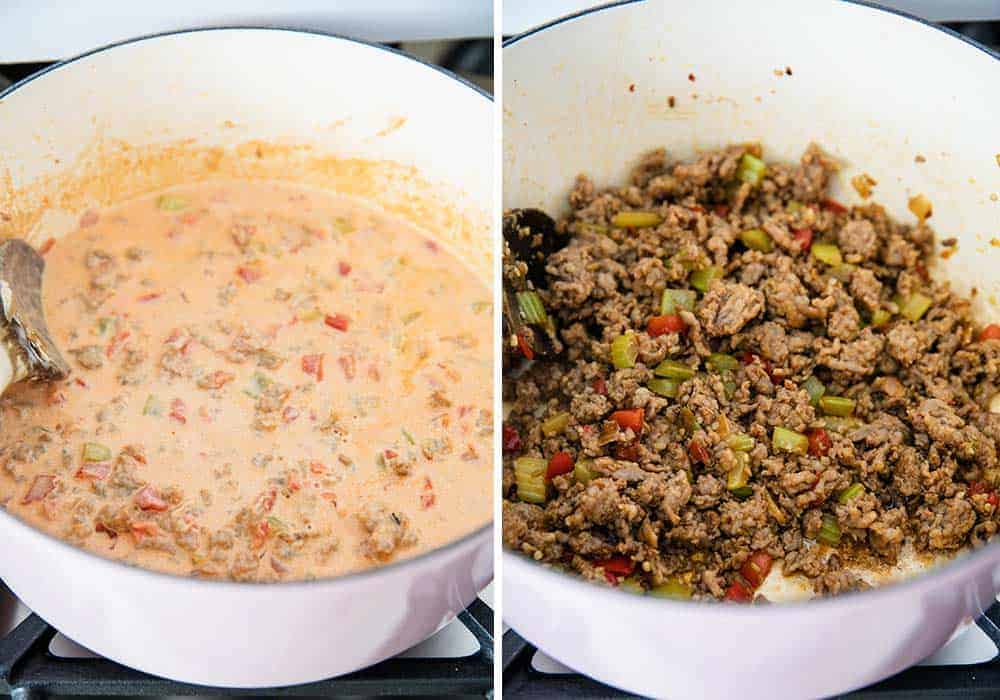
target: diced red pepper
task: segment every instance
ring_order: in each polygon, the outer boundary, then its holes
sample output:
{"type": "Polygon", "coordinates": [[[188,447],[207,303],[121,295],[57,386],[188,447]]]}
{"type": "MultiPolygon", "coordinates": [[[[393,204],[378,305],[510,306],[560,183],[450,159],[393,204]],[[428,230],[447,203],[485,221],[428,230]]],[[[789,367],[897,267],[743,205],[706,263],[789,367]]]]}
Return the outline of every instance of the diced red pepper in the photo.
{"type": "Polygon", "coordinates": [[[90,209],[85,211],[81,216],[79,222],[80,228],[86,228],[95,225],[99,219],[99,214],[94,210],[90,209]]]}
{"type": "Polygon", "coordinates": [[[429,476],[424,476],[423,490],[420,497],[421,509],[425,510],[435,506],[436,498],[433,488],[433,484],[429,476]]]}
{"type": "Polygon", "coordinates": [[[752,587],[754,589],[759,588],[767,577],[771,569],[773,561],[772,557],[766,552],[762,551],[758,551],[751,554],[740,570],[741,574],[752,587]]]}
{"type": "Polygon", "coordinates": [[[47,254],[54,246],[56,242],[54,238],[49,238],[38,248],[38,253],[43,256],[47,254]]]}
{"type": "Polygon", "coordinates": [[[616,422],[622,430],[631,429],[637,435],[641,433],[643,427],[644,411],[640,408],[634,409],[624,409],[615,411],[611,414],[610,418],[616,422]]]}
{"type": "Polygon", "coordinates": [[[529,360],[533,360],[535,355],[533,350],[530,345],[522,334],[518,333],[516,337],[519,349],[524,357],[529,360]]]}
{"type": "Polygon", "coordinates": [[[122,344],[130,337],[130,331],[124,330],[117,333],[110,341],[106,349],[106,357],[111,358],[122,344]]]}
{"type": "Polygon", "coordinates": [[[175,398],[171,403],[171,411],[170,409],[169,417],[183,424],[186,424],[186,405],[183,400],[179,398],[175,398]]]}
{"type": "Polygon", "coordinates": [[[521,440],[518,429],[510,425],[504,424],[502,428],[502,447],[504,454],[510,454],[517,453],[521,447],[521,440]]]}
{"type": "Polygon", "coordinates": [[[343,332],[347,332],[349,325],[349,319],[343,315],[338,313],[331,315],[327,315],[324,320],[324,323],[328,326],[334,329],[343,332]]]}
{"type": "Polygon", "coordinates": [[[808,252],[811,248],[813,240],[813,231],[809,228],[794,229],[792,236],[794,240],[798,242],[801,252],[808,252]]]}
{"type": "Polygon", "coordinates": [[[647,324],[647,333],[652,337],[657,337],[669,333],[681,333],[685,331],[687,326],[679,315],[669,314],[660,316],[652,317],[647,324]]]}
{"type": "Polygon", "coordinates": [[[594,562],[594,566],[602,567],[606,573],[610,573],[615,575],[628,576],[634,571],[635,566],[635,562],[628,557],[619,555],[611,557],[607,559],[594,562]]]}
{"type": "Polygon", "coordinates": [[[639,460],[639,453],[637,441],[631,441],[627,442],[621,442],[616,445],[615,454],[617,459],[625,461],[638,462],[639,460]]]}
{"type": "Polygon", "coordinates": [[[214,372],[207,378],[210,388],[217,389],[234,380],[235,376],[231,373],[219,370],[214,372]]]}
{"type": "Polygon", "coordinates": [[[341,276],[346,276],[350,273],[352,268],[350,264],[344,261],[340,261],[338,264],[338,271],[341,276]]]}
{"type": "Polygon", "coordinates": [[[756,362],[760,364],[769,377],[773,380],[772,371],[773,373],[773,367],[770,361],[754,353],[748,351],[742,352],[741,360],[744,365],[749,365],[756,362]]]}
{"type": "Polygon", "coordinates": [[[259,268],[240,265],[236,270],[237,274],[247,283],[252,283],[261,279],[262,274],[259,268]]]}
{"type": "Polygon", "coordinates": [[[99,463],[87,463],[81,466],[75,474],[76,478],[83,478],[97,480],[102,480],[106,478],[110,475],[112,469],[110,463],[105,462],[99,463]]]}
{"type": "Polygon", "coordinates": [[[848,212],[848,208],[842,204],[835,200],[829,198],[822,200],[821,205],[824,208],[836,214],[842,214],[848,212]]]}
{"type": "Polygon", "coordinates": [[[734,581],[728,588],[725,595],[725,600],[727,600],[742,603],[747,603],[752,602],[752,594],[750,590],[739,581],[734,581]]]}
{"type": "Polygon", "coordinates": [[[346,355],[338,358],[338,362],[347,380],[353,379],[356,373],[356,362],[353,355],[346,355]]]}
{"type": "Polygon", "coordinates": [[[162,292],[152,292],[141,295],[136,298],[137,302],[143,303],[151,301],[159,298],[162,296],[162,292]]]}
{"type": "Polygon", "coordinates": [[[967,489],[969,496],[981,494],[987,495],[987,502],[996,507],[997,507],[1000,502],[1000,497],[993,488],[987,483],[983,481],[978,481],[970,483],[967,489]]]}
{"type": "Polygon", "coordinates": [[[809,454],[816,457],[826,456],[829,452],[832,446],[832,442],[824,428],[816,428],[808,431],[809,454]]]}
{"type": "Polygon", "coordinates": [[[713,210],[716,215],[720,217],[725,217],[729,214],[730,210],[730,206],[727,204],[718,204],[714,206],[713,210]]]}
{"type": "Polygon", "coordinates": [[[691,459],[697,462],[707,465],[710,459],[710,454],[705,446],[699,440],[692,440],[689,445],[688,449],[691,459]]]}
{"type": "Polygon", "coordinates": [[[55,476],[47,474],[39,474],[34,479],[30,487],[24,497],[22,498],[21,503],[25,505],[44,499],[55,487],[55,476]]]}
{"type": "Polygon", "coordinates": [[[304,355],[301,360],[301,368],[304,373],[314,376],[318,382],[323,380],[323,354],[311,354],[309,355],[304,355]]]}
{"type": "Polygon", "coordinates": [[[158,526],[154,522],[142,521],[131,523],[131,532],[136,541],[137,544],[142,542],[146,538],[158,535],[160,531],[158,526]]]}
{"type": "Polygon", "coordinates": [[[148,511],[166,511],[170,505],[166,501],[162,499],[156,489],[150,486],[146,486],[139,491],[135,497],[136,504],[141,510],[148,511]]]}
{"type": "Polygon", "coordinates": [[[310,461],[309,466],[310,472],[315,475],[324,475],[327,471],[327,467],[321,462],[313,460],[315,461],[310,461]]]}
{"type": "Polygon", "coordinates": [[[995,339],[1000,339],[1000,324],[991,324],[988,325],[980,331],[978,338],[981,341],[995,339]]]}
{"type": "Polygon", "coordinates": [[[607,395],[606,381],[603,377],[599,377],[595,379],[592,385],[594,392],[598,394],[603,396],[607,395]]]}

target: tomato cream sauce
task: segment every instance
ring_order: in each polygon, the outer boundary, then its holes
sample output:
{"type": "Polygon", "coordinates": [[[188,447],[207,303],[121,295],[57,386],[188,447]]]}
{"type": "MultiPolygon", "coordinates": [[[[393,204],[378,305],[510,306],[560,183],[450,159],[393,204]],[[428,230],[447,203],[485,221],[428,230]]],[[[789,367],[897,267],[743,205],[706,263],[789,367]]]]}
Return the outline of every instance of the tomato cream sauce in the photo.
{"type": "Polygon", "coordinates": [[[50,331],[74,369],[69,379],[59,384],[14,386],[3,396],[0,444],[0,501],[8,511],[50,534],[105,556],[167,573],[255,581],[299,580],[340,575],[431,550],[484,525],[491,518],[492,374],[491,294],[484,282],[421,230],[354,200],[323,191],[270,182],[219,181],[181,187],[83,215],[76,231],[41,248],[46,258],[44,301],[50,331]]]}

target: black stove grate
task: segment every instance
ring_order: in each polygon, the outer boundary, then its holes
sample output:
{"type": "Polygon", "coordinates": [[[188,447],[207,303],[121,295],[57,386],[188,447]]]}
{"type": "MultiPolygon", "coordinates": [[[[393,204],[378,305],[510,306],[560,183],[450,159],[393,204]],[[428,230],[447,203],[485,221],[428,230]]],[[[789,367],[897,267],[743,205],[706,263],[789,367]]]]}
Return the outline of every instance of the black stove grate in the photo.
{"type": "MultiPolygon", "coordinates": [[[[952,698],[994,700],[1000,697],[1000,653],[991,660],[983,663],[957,666],[919,666],[908,669],[890,678],[863,689],[841,696],[845,700],[919,700],[923,698],[952,698]]],[[[557,699],[561,698],[618,699],[639,697],[610,687],[579,674],[555,674],[539,672],[533,668],[532,661],[536,648],[510,629],[503,637],[503,691],[505,697],[557,699]]],[[[1000,649],[1000,603],[995,603],[975,623],[1000,649]]],[[[775,697],[782,697],[780,684],[775,684],[775,697]]]]}
{"type": "Polygon", "coordinates": [[[493,694],[493,610],[478,598],[457,618],[476,637],[480,652],[464,658],[434,659],[393,658],[361,671],[329,680],[296,686],[255,690],[212,688],[174,682],[133,670],[103,658],[61,658],[50,653],[49,644],[57,631],[36,614],[32,614],[0,641],[0,694],[9,694],[13,700],[38,700],[49,696],[76,697],[130,696],[134,697],[191,696],[344,697],[448,697],[491,698],[493,694]]]}

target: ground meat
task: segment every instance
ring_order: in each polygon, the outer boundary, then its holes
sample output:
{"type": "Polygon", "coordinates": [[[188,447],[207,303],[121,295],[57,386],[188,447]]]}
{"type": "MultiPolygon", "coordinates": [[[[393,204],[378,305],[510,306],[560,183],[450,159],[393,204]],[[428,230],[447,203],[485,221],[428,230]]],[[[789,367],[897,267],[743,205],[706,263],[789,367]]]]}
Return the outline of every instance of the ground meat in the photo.
{"type": "Polygon", "coordinates": [[[662,150],[646,157],[627,186],[603,190],[581,177],[569,197],[570,212],[558,227],[575,235],[547,260],[548,288],[539,291],[567,349],[560,359],[536,363],[506,376],[505,393],[512,405],[507,424],[518,431],[520,445],[504,455],[503,543],[511,549],[613,586],[624,580],[604,563],[620,556],[637,565],[629,580],[646,589],[679,576],[699,599],[722,598],[753,552],[767,552],[787,575],[805,576],[821,596],[862,589],[869,585],[848,562],[851,551],[894,564],[906,546],[943,553],[983,543],[996,534],[1000,418],[987,409],[1000,387],[1000,340],[980,340],[966,301],[928,278],[933,243],[930,229],[891,221],[877,204],[840,212],[821,205],[834,162],[813,145],[796,166],[774,164],[757,187],[731,180],[748,145],[707,153],[690,163],[672,163],[662,150]],[[513,462],[518,456],[549,457],[564,451],[585,469],[553,478],[543,504],[519,502],[513,462]],[[646,325],[659,311],[663,288],[691,291],[695,308],[676,311],[685,329],[652,337],[646,325]],[[810,227],[816,240],[838,246],[846,264],[831,267],[805,252],[793,232],[810,227]],[[820,381],[827,395],[853,399],[852,416],[829,416],[804,387],[808,377],[820,381]],[[654,227],[621,230],[611,223],[617,213],[630,210],[657,211],[662,220],[654,227]],[[933,304],[917,321],[899,316],[897,299],[919,292],[933,304]],[[613,366],[611,344],[625,333],[635,334],[636,356],[629,366],[613,366]],[[770,252],[746,249],[738,232],[759,227],[775,244],[770,252]],[[559,435],[543,435],[538,423],[564,410],[572,416],[559,435]],[[694,291],[690,274],[713,264],[720,273],[704,291],[694,291]],[[778,429],[799,432],[802,448],[780,449],[773,441],[778,429]],[[841,531],[840,546],[831,546],[821,535],[834,522],[841,531]],[[876,311],[889,319],[872,325],[876,311]]]}
{"type": "Polygon", "coordinates": [[[100,369],[104,363],[104,348],[97,345],[89,345],[70,350],[70,352],[76,359],[79,364],[86,369],[100,369]]]}
{"type": "Polygon", "coordinates": [[[415,544],[417,540],[416,536],[410,529],[409,519],[405,514],[389,511],[383,504],[370,502],[365,504],[358,516],[359,521],[367,534],[362,543],[362,551],[368,558],[379,559],[386,558],[398,549],[415,544]]]}
{"type": "Polygon", "coordinates": [[[843,252],[849,256],[856,255],[862,260],[872,259],[877,253],[879,242],[878,236],[872,222],[865,219],[849,221],[838,232],[837,238],[843,252]]]}
{"type": "Polygon", "coordinates": [[[943,501],[932,507],[922,508],[917,514],[917,544],[921,547],[938,550],[956,549],[963,544],[976,522],[976,514],[969,502],[963,498],[954,498],[943,501]]]}
{"type": "Polygon", "coordinates": [[[698,308],[698,317],[709,336],[723,336],[735,334],[750,321],[760,315],[764,308],[764,295],[759,291],[742,284],[720,283],[713,286],[705,296],[698,308]]]}

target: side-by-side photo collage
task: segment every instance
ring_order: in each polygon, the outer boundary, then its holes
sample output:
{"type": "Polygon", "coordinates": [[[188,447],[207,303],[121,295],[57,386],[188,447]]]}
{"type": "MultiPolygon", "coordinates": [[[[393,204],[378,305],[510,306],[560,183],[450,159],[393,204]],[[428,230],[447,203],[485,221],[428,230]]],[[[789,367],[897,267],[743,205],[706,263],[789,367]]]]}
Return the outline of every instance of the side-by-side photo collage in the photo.
{"type": "Polygon", "coordinates": [[[45,0],[0,3],[0,637],[0,699],[225,697],[863,700],[1000,698],[1000,79],[1000,0],[617,0],[310,0],[147,4],[45,0]]]}

